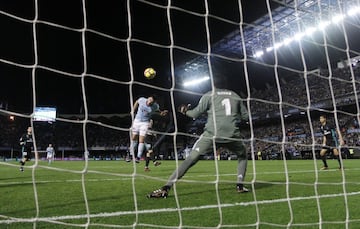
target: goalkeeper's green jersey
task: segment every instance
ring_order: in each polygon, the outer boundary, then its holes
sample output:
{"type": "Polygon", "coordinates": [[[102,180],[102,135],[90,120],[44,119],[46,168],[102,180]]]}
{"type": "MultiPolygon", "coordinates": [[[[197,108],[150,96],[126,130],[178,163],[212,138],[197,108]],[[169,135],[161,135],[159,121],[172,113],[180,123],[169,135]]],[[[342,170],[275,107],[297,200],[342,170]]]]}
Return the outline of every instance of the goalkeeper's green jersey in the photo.
{"type": "Polygon", "coordinates": [[[240,137],[240,131],[237,124],[241,120],[248,120],[248,112],[242,101],[240,96],[236,93],[230,90],[224,89],[215,89],[212,91],[210,91],[203,95],[200,100],[198,105],[194,109],[186,111],[186,115],[190,117],[195,118],[199,117],[203,113],[207,112],[207,122],[203,134],[207,136],[215,136],[219,140],[229,138],[234,138],[240,137]]]}

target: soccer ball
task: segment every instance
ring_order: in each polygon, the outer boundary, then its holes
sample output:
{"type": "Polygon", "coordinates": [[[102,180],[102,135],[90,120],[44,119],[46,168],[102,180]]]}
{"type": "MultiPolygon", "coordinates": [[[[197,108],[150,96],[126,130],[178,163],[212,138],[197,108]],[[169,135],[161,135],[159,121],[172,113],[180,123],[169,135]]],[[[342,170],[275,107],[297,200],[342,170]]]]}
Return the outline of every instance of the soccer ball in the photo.
{"type": "Polygon", "coordinates": [[[156,75],[156,71],[152,68],[146,68],[144,72],[144,76],[148,79],[153,79],[156,75]]]}

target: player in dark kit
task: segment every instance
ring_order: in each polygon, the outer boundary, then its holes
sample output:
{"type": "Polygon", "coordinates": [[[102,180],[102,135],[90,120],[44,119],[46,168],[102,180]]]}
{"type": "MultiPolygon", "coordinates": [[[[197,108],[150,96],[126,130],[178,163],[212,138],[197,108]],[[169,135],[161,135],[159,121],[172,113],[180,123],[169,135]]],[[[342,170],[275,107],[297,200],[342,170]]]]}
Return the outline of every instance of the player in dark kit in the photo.
{"type": "Polygon", "coordinates": [[[25,162],[31,160],[31,153],[33,145],[32,131],[32,127],[28,127],[26,133],[21,136],[20,141],[19,140],[21,146],[22,158],[20,162],[21,166],[20,167],[20,171],[24,171],[23,165],[24,167],[25,163],[25,162]]]}
{"type": "Polygon", "coordinates": [[[332,126],[328,124],[325,116],[321,114],[320,119],[320,124],[321,124],[320,128],[323,135],[323,139],[322,148],[320,152],[320,155],[323,162],[323,166],[320,170],[327,170],[328,168],[326,157],[327,152],[332,151],[334,155],[337,159],[339,164],[339,169],[343,168],[341,160],[339,156],[339,151],[337,147],[339,147],[339,144],[344,146],[344,142],[341,134],[340,131],[336,131],[336,129],[332,126]]]}
{"type": "Polygon", "coordinates": [[[157,135],[153,131],[149,130],[146,137],[145,142],[146,155],[145,160],[145,166],[144,171],[146,172],[150,171],[149,166],[151,159],[153,162],[154,166],[158,166],[162,163],[158,161],[157,161],[155,157],[155,152],[157,149],[155,145],[154,144],[156,143],[157,139],[157,135]]]}
{"type": "Polygon", "coordinates": [[[239,95],[238,95],[233,91],[226,89],[219,89],[227,86],[222,83],[220,76],[218,76],[217,81],[214,81],[215,88],[202,96],[197,106],[193,110],[188,110],[189,106],[185,105],[180,106],[179,111],[186,116],[193,118],[198,118],[202,113],[207,113],[207,121],[203,133],[195,143],[192,148],[190,154],[176,170],[173,173],[169,178],[167,183],[163,187],[152,192],[147,195],[148,198],[166,198],[170,189],[177,180],[181,179],[190,168],[197,163],[203,153],[204,154],[213,149],[213,141],[214,139],[217,147],[222,146],[237,154],[238,158],[237,173],[237,192],[242,193],[249,192],[243,185],[243,181],[246,173],[247,163],[247,154],[246,149],[241,139],[240,131],[237,125],[238,120],[248,120],[248,113],[246,108],[243,104],[239,95]]]}

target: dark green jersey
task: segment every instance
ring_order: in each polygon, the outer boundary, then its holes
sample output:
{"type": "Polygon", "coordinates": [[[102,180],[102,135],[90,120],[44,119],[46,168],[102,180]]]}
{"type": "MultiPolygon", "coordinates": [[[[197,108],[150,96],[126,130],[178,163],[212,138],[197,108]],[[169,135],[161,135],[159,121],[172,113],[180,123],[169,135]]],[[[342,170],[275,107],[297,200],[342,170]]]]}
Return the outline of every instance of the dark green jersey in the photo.
{"type": "Polygon", "coordinates": [[[240,133],[239,129],[236,123],[240,120],[248,120],[248,113],[246,108],[242,102],[240,96],[234,92],[230,90],[224,89],[215,89],[214,91],[210,91],[203,95],[200,100],[198,105],[194,109],[186,111],[186,115],[193,118],[197,118],[203,113],[207,112],[207,117],[208,119],[204,131],[204,135],[211,136],[216,135],[217,138],[226,138],[239,137],[240,133]]]}
{"type": "Polygon", "coordinates": [[[23,134],[19,141],[19,142],[22,147],[22,152],[24,152],[24,151],[29,153],[29,154],[31,153],[31,149],[33,146],[33,141],[32,134],[26,133],[27,134],[23,134]]]}

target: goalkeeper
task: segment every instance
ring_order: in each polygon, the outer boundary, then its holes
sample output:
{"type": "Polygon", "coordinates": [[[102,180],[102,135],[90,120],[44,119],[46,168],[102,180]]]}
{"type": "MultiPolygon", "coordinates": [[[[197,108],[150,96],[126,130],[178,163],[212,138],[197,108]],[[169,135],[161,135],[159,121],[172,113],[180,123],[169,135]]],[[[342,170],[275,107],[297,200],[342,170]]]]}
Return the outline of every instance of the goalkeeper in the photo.
{"type": "Polygon", "coordinates": [[[237,120],[248,120],[248,113],[246,108],[243,104],[239,95],[238,95],[233,91],[226,89],[221,89],[226,87],[224,78],[219,75],[214,80],[215,88],[202,96],[197,106],[193,110],[188,110],[190,106],[184,105],[180,106],[179,112],[191,118],[196,118],[206,112],[207,114],[207,121],[203,133],[195,143],[189,155],[177,169],[173,173],[169,178],[167,183],[163,187],[152,192],[147,195],[148,198],[166,198],[170,189],[177,180],[181,179],[190,168],[197,163],[201,155],[213,149],[213,140],[215,140],[217,146],[222,146],[237,154],[238,159],[237,172],[237,192],[242,193],[249,191],[243,185],[243,181],[246,173],[247,163],[247,154],[246,149],[241,139],[240,131],[237,125],[237,120]]]}

